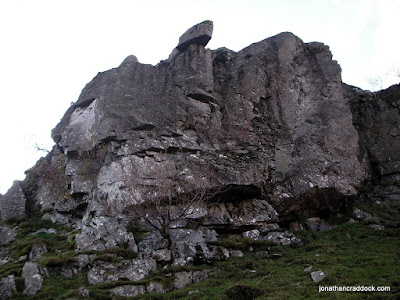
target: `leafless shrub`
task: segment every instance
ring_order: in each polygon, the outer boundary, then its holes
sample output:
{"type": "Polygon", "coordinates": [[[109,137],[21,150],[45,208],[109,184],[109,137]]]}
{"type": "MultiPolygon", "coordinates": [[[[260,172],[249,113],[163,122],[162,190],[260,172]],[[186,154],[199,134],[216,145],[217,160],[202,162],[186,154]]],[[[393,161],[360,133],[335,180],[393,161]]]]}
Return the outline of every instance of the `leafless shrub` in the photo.
{"type": "Polygon", "coordinates": [[[182,190],[178,183],[179,172],[176,169],[174,173],[168,173],[165,168],[157,171],[154,181],[154,185],[145,193],[141,193],[141,199],[139,199],[138,189],[140,184],[138,176],[134,171],[125,175],[126,191],[126,196],[131,198],[131,203],[137,203],[127,206],[124,212],[129,218],[139,220],[144,223],[147,227],[160,231],[162,235],[168,237],[170,228],[172,222],[184,219],[197,211],[206,209],[206,205],[212,202],[216,202],[220,194],[224,192],[228,188],[219,186],[212,185],[213,178],[210,166],[204,166],[201,173],[201,177],[193,188],[187,191],[182,190]]]}

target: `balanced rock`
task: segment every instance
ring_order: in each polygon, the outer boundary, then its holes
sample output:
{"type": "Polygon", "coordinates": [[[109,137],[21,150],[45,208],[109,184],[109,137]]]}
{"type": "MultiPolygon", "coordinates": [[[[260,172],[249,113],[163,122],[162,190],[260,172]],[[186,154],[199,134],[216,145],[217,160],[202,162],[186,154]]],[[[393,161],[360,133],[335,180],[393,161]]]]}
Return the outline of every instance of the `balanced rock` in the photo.
{"type": "Polygon", "coordinates": [[[179,38],[179,42],[176,47],[179,51],[183,52],[187,49],[189,45],[194,44],[206,46],[212,36],[213,28],[213,22],[208,20],[200,23],[190,28],[179,38]]]}

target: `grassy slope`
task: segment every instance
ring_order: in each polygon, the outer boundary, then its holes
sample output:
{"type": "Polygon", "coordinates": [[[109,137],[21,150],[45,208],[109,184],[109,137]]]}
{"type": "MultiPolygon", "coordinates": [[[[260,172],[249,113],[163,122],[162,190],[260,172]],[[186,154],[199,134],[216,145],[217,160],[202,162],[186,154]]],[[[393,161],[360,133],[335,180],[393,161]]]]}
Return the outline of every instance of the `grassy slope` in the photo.
{"type": "MultiPolygon", "coordinates": [[[[235,257],[208,265],[189,266],[182,268],[172,268],[159,271],[144,282],[155,281],[170,285],[174,279],[163,275],[177,271],[195,269],[210,269],[210,278],[202,282],[193,284],[185,289],[158,295],[142,295],[131,299],[266,299],[400,299],[400,228],[388,228],[381,231],[375,230],[362,223],[345,223],[329,231],[321,233],[299,232],[295,234],[304,240],[304,246],[296,248],[285,246],[273,246],[265,242],[261,243],[247,240],[230,240],[221,236],[220,243],[229,247],[244,250],[244,257],[235,257]],[[391,286],[392,293],[352,293],[348,292],[318,293],[318,285],[358,285],[391,286]],[[321,270],[328,275],[321,283],[313,283],[309,273],[303,270],[311,265],[313,271],[321,270]],[[188,295],[191,290],[196,292],[188,295]]],[[[128,299],[117,297],[111,297],[107,289],[117,285],[132,284],[127,281],[95,286],[88,285],[85,273],[69,278],[59,276],[46,278],[42,289],[37,295],[29,297],[22,294],[23,282],[19,277],[23,263],[7,264],[0,267],[0,277],[13,273],[17,278],[18,292],[14,295],[13,299],[65,299],[69,297],[79,298],[77,289],[83,285],[90,291],[90,297],[85,299],[128,299]]],[[[44,242],[50,251],[38,261],[49,268],[56,258],[73,263],[75,254],[70,242],[64,237],[57,235],[39,234],[36,238],[25,235],[42,227],[49,227],[55,225],[42,223],[36,226],[30,220],[20,224],[19,239],[10,247],[16,256],[28,253],[31,242],[44,242]],[[63,255],[57,254],[58,247],[62,248],[63,255]]],[[[381,212],[371,207],[369,212],[386,213],[387,210],[381,212]]]]}

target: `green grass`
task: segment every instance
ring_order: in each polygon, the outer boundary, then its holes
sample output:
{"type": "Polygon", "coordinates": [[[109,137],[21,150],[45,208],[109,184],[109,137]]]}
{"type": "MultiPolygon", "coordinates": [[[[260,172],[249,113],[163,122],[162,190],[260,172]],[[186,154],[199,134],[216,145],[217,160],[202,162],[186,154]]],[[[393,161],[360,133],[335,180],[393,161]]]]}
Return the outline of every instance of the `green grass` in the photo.
{"type": "MultiPolygon", "coordinates": [[[[160,268],[141,281],[131,282],[125,279],[115,282],[90,286],[87,281],[87,270],[83,270],[79,275],[69,278],[58,276],[45,278],[42,290],[36,295],[29,297],[22,294],[23,283],[20,277],[23,263],[0,265],[0,277],[15,274],[18,290],[12,299],[53,299],[80,298],[77,289],[82,286],[90,291],[89,299],[200,299],[206,300],[251,299],[293,300],[302,299],[400,299],[400,228],[395,226],[380,230],[375,230],[361,223],[344,223],[328,231],[315,233],[306,231],[296,232],[296,236],[303,240],[304,245],[299,247],[281,246],[273,245],[269,242],[259,242],[244,238],[234,239],[221,235],[215,245],[243,251],[244,256],[208,263],[177,267],[160,268]],[[182,290],[171,291],[164,294],[148,294],[130,298],[112,296],[108,290],[116,286],[130,284],[141,284],[147,286],[151,281],[160,283],[167,289],[172,287],[174,282],[174,273],[178,272],[209,269],[209,278],[201,282],[193,284],[182,290]],[[331,293],[318,293],[318,286],[351,286],[358,285],[391,286],[392,293],[335,292],[331,293]],[[313,271],[321,270],[328,275],[321,283],[313,283],[309,273],[303,270],[311,265],[313,271]],[[197,291],[189,295],[189,291],[197,291]]],[[[18,220],[20,226],[24,224],[19,232],[25,232],[10,247],[11,253],[28,253],[32,243],[45,243],[49,251],[38,262],[49,270],[65,265],[76,265],[76,254],[73,249],[74,241],[68,241],[64,235],[42,233],[32,236],[27,234],[47,225],[40,222],[28,229],[28,220],[18,220]]],[[[98,255],[95,259],[116,261],[133,258],[137,255],[124,247],[99,252],[89,251],[83,253],[98,255]]],[[[390,213],[392,221],[398,219],[399,208],[395,202],[387,206],[377,208],[365,205],[360,207],[380,218],[390,213]]]]}
{"type": "MultiPolygon", "coordinates": [[[[303,247],[294,248],[286,246],[272,247],[266,245],[264,250],[269,251],[267,255],[259,256],[247,250],[243,258],[234,257],[224,261],[214,263],[211,267],[210,278],[202,282],[193,284],[181,291],[175,291],[162,295],[145,295],[139,296],[133,299],[233,299],[229,291],[236,290],[240,286],[248,286],[250,291],[256,291],[255,295],[262,293],[256,299],[385,299],[400,299],[400,279],[398,273],[400,269],[400,229],[392,230],[376,231],[362,224],[342,224],[327,232],[319,233],[302,232],[298,234],[306,242],[303,247]],[[318,285],[343,285],[348,286],[361,285],[390,286],[392,290],[397,290],[397,293],[352,293],[348,292],[318,293],[318,285]],[[311,264],[314,271],[321,270],[328,275],[321,283],[314,283],[311,279],[310,274],[303,270],[311,264]],[[188,291],[200,290],[189,296],[188,291]]],[[[248,294],[244,293],[244,297],[239,299],[250,299],[248,294]]]]}

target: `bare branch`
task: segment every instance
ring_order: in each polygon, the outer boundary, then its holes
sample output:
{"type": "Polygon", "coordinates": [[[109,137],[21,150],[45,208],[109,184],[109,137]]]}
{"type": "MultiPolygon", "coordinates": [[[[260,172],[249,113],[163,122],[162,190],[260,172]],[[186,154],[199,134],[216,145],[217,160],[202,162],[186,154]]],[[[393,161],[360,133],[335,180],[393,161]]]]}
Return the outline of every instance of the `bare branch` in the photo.
{"type": "Polygon", "coordinates": [[[39,146],[36,142],[34,146],[37,151],[42,151],[46,153],[50,153],[50,150],[47,149],[40,146],[39,146]]]}

